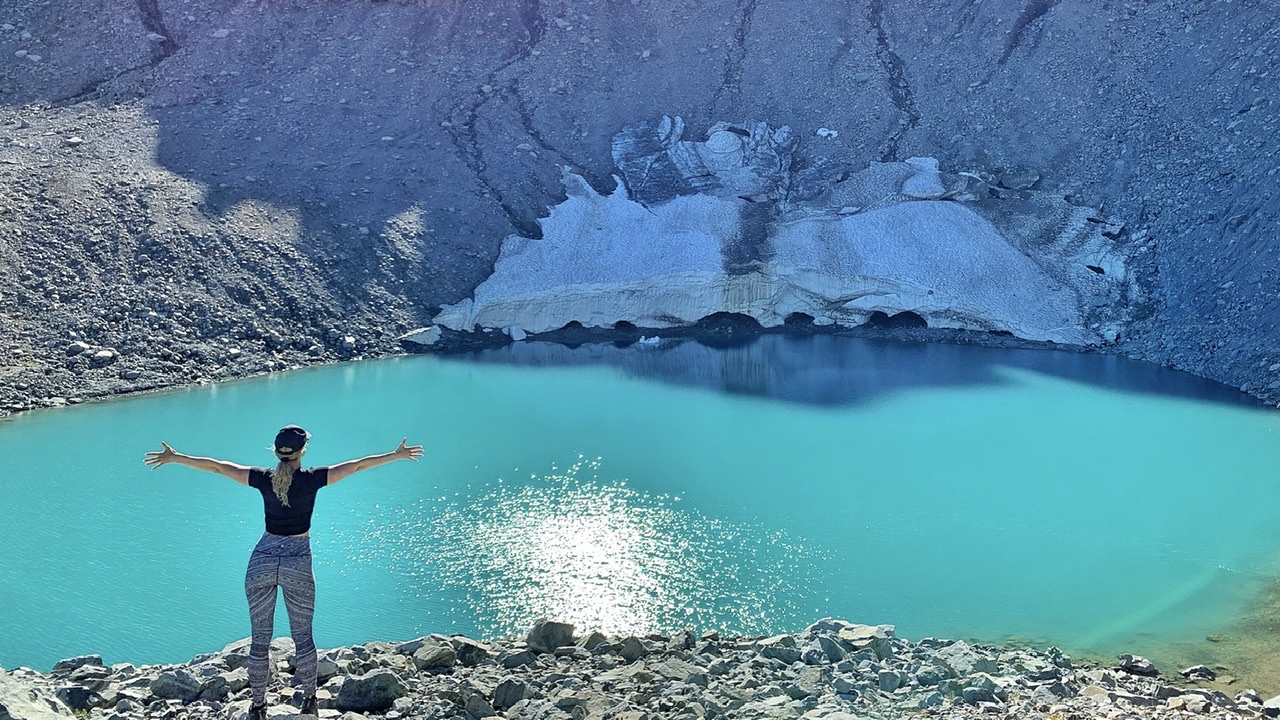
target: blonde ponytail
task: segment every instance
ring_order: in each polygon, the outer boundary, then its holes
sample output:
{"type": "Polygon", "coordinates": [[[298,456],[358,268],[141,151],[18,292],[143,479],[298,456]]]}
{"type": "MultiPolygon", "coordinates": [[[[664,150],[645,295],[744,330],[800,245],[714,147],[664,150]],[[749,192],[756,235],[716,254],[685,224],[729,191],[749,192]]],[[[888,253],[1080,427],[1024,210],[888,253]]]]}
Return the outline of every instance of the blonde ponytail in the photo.
{"type": "Polygon", "coordinates": [[[272,472],[272,484],[274,493],[284,506],[289,507],[288,495],[294,472],[294,462],[297,458],[280,457],[278,464],[272,472]]]}

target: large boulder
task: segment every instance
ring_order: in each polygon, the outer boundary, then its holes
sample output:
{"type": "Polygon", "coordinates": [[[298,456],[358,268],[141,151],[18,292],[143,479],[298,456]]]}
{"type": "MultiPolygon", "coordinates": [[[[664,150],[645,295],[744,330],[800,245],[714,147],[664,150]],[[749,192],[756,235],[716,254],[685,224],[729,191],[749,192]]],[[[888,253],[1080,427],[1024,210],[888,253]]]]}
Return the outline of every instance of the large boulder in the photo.
{"type": "Polygon", "coordinates": [[[0,720],[65,720],[73,714],[63,703],[5,672],[0,669],[0,720]]]}
{"type": "Polygon", "coordinates": [[[465,667],[474,667],[493,655],[490,648],[483,644],[465,637],[457,637],[450,640],[457,657],[457,662],[465,667]]]}
{"type": "Polygon", "coordinates": [[[556,648],[573,644],[574,625],[545,619],[537,621],[527,635],[526,642],[529,647],[537,652],[546,653],[554,652],[556,648]]]}
{"type": "Polygon", "coordinates": [[[247,667],[251,642],[250,638],[244,638],[228,644],[217,654],[212,659],[223,662],[230,670],[247,667]]]}
{"type": "Polygon", "coordinates": [[[620,640],[619,647],[619,655],[628,662],[635,662],[649,653],[649,649],[642,639],[634,636],[629,636],[620,640]]]}
{"type": "Polygon", "coordinates": [[[492,707],[500,711],[504,711],[510,708],[525,698],[529,692],[529,687],[527,683],[512,676],[507,676],[502,679],[494,690],[492,707]]]}
{"type": "Polygon", "coordinates": [[[419,670],[425,672],[440,672],[454,667],[458,660],[457,652],[450,645],[425,644],[413,653],[412,661],[419,670]]]}
{"type": "Polygon", "coordinates": [[[849,624],[839,630],[837,636],[841,642],[855,650],[870,649],[879,659],[884,659],[893,655],[892,641],[895,636],[895,627],[891,625],[872,625],[849,624]]]}
{"type": "Polygon", "coordinates": [[[381,712],[391,707],[395,700],[408,694],[409,688],[397,674],[390,670],[380,669],[361,676],[347,678],[343,683],[336,699],[336,706],[339,711],[372,712],[381,712]]]}
{"type": "Polygon", "coordinates": [[[175,668],[162,671],[150,684],[151,693],[159,698],[178,700],[189,703],[199,697],[203,686],[203,682],[185,668],[175,668]]]}
{"type": "Polygon", "coordinates": [[[86,711],[92,708],[104,705],[104,699],[96,692],[79,684],[70,684],[59,687],[56,691],[57,698],[74,711],[86,711]]]}
{"type": "Polygon", "coordinates": [[[62,660],[56,663],[51,670],[51,674],[69,673],[80,668],[87,666],[103,667],[103,661],[100,655],[94,654],[89,655],[79,656],[62,660]]]}
{"type": "Polygon", "coordinates": [[[789,635],[782,635],[764,639],[759,642],[759,654],[763,657],[775,659],[787,664],[795,663],[801,659],[801,650],[796,647],[795,637],[789,635]]]}
{"type": "Polygon", "coordinates": [[[935,660],[941,663],[950,670],[954,677],[965,677],[979,673],[998,673],[998,662],[984,652],[974,648],[964,641],[958,641],[936,651],[935,660]]]}

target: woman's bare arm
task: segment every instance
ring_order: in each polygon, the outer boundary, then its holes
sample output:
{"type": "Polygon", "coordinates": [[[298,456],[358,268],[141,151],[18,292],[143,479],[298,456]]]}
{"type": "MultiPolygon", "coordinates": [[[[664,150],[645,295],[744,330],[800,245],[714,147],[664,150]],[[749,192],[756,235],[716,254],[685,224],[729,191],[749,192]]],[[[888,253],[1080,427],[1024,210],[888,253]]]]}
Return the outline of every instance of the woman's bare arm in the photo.
{"type": "Polygon", "coordinates": [[[226,461],[211,458],[190,456],[178,452],[162,441],[163,450],[146,452],[144,459],[144,463],[153,469],[169,463],[176,463],[198,470],[223,475],[241,484],[248,485],[250,467],[226,461]]]}
{"type": "Polygon", "coordinates": [[[420,445],[410,446],[406,445],[407,438],[402,440],[399,446],[391,452],[369,456],[344,462],[330,467],[328,473],[328,484],[332,485],[358,471],[373,468],[396,460],[405,459],[416,461],[424,454],[420,445]]]}

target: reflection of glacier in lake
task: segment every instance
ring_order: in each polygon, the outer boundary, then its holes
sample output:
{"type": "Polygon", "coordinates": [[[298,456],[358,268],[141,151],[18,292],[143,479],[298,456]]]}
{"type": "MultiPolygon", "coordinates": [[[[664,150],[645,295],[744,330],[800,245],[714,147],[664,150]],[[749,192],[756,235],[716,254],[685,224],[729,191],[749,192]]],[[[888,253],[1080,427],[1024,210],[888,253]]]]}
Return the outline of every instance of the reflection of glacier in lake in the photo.
{"type": "Polygon", "coordinates": [[[433,538],[420,549],[431,554],[446,587],[462,590],[481,629],[498,633],[522,632],[538,617],[549,617],[612,633],[642,633],[702,627],[747,633],[762,633],[801,622],[806,589],[789,585],[815,572],[811,548],[779,531],[721,521],[681,507],[680,497],[650,496],[628,488],[625,481],[598,479],[601,462],[579,459],[567,468],[517,481],[500,481],[445,506],[434,519],[433,538]]]}
{"type": "Polygon", "coordinates": [[[612,365],[634,376],[682,386],[691,386],[815,405],[843,405],[861,403],[904,390],[997,386],[1010,384],[1007,369],[1024,370],[1124,392],[1167,396],[1234,404],[1257,404],[1251,398],[1234,388],[1191,375],[1114,355],[1033,349],[993,348],[969,345],[858,338],[829,335],[803,336],[765,334],[747,343],[725,348],[714,348],[693,340],[663,338],[658,344],[619,346],[613,343],[590,343],[572,347],[551,342],[519,342],[470,354],[469,359],[477,362],[539,367],[612,365]]]}

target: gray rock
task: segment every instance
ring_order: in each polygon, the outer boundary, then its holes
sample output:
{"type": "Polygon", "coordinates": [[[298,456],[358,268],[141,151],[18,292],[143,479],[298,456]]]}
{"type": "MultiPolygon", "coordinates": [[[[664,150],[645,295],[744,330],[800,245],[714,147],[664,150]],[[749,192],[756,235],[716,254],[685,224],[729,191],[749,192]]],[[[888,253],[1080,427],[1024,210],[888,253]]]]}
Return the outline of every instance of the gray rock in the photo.
{"type": "Polygon", "coordinates": [[[831,685],[832,679],[832,672],[827,667],[818,667],[806,666],[793,673],[788,671],[787,675],[794,678],[794,687],[786,690],[795,700],[809,697],[816,697],[824,694],[831,685]]]}
{"type": "Polygon", "coordinates": [[[931,691],[920,697],[917,703],[918,708],[923,709],[942,706],[945,697],[939,692],[935,691],[931,691]]]}
{"type": "Polygon", "coordinates": [[[362,676],[350,677],[345,680],[336,699],[336,706],[339,711],[377,712],[390,708],[395,700],[408,694],[409,688],[395,672],[385,669],[379,669],[362,676]]]}
{"type": "Polygon", "coordinates": [[[710,675],[717,676],[724,675],[728,673],[733,669],[734,665],[724,658],[717,658],[707,666],[707,671],[710,675]]]}
{"type": "Polygon", "coordinates": [[[165,699],[180,700],[188,703],[199,697],[203,684],[185,668],[163,670],[150,684],[150,692],[158,698],[165,699]]]}
{"type": "Polygon", "coordinates": [[[229,693],[234,694],[243,690],[249,686],[248,672],[246,668],[239,668],[224,672],[219,676],[226,684],[229,693]]]}
{"type": "Polygon", "coordinates": [[[916,199],[938,199],[944,195],[945,191],[938,168],[938,163],[936,159],[927,157],[914,157],[906,160],[906,164],[910,165],[916,172],[904,181],[902,187],[903,194],[916,199]]]}
{"type": "Polygon", "coordinates": [[[394,646],[394,652],[399,654],[411,656],[425,645],[438,645],[441,643],[434,638],[428,636],[414,639],[410,641],[398,644],[394,646]]]}
{"type": "Polygon", "coordinates": [[[100,665],[87,664],[78,668],[70,673],[68,680],[75,684],[83,686],[91,690],[100,691],[109,684],[109,678],[112,674],[111,670],[100,665]]]}
{"type": "Polygon", "coordinates": [[[423,645],[412,656],[413,663],[422,672],[435,672],[447,670],[453,667],[458,661],[457,653],[450,645],[423,645]]]}
{"type": "Polygon", "coordinates": [[[223,648],[217,655],[226,666],[230,669],[245,668],[248,664],[249,650],[251,641],[248,637],[243,639],[230,643],[223,648]]]}
{"type": "MultiPolygon", "coordinates": [[[[67,356],[76,356],[92,350],[92,346],[82,341],[77,340],[68,345],[65,352],[67,356]]],[[[55,666],[54,671],[67,670],[74,669],[74,667],[66,668],[59,668],[63,663],[74,662],[82,658],[74,658],[69,660],[63,660],[55,666]]],[[[97,661],[101,664],[101,657],[97,661]]]]}
{"type": "Polygon", "coordinates": [[[1121,701],[1135,706],[1154,707],[1160,706],[1166,704],[1160,698],[1147,695],[1116,690],[1108,692],[1108,697],[1112,702],[1121,701]]]}
{"type": "Polygon", "coordinates": [[[839,641],[855,651],[851,654],[846,656],[846,660],[860,662],[864,659],[883,660],[894,656],[892,641],[894,637],[894,627],[890,625],[869,626],[865,625],[851,625],[839,631],[838,636],[839,641]]]}
{"type": "Polygon", "coordinates": [[[923,667],[916,672],[915,679],[916,683],[923,687],[931,687],[939,684],[951,676],[949,668],[942,668],[931,665],[923,667]]]}
{"type": "Polygon", "coordinates": [[[537,653],[528,649],[509,654],[502,658],[501,663],[504,668],[511,669],[531,665],[537,662],[537,653]]]}
{"type": "MultiPolygon", "coordinates": [[[[51,671],[52,674],[65,673],[69,673],[85,666],[90,666],[103,667],[103,661],[100,655],[92,654],[60,660],[54,665],[51,671]]],[[[76,353],[90,349],[90,346],[82,342],[77,341],[70,346],[83,348],[76,353]]],[[[71,352],[71,348],[68,348],[68,354],[77,354],[71,352]]]]}
{"type": "Polygon", "coordinates": [[[493,697],[493,707],[499,710],[505,711],[527,697],[529,690],[528,684],[516,678],[509,676],[504,678],[495,689],[493,697]]]}
{"type": "Polygon", "coordinates": [[[819,635],[815,640],[830,663],[836,663],[846,658],[847,652],[844,646],[834,638],[826,635],[819,635]]]}
{"type": "Polygon", "coordinates": [[[466,713],[469,718],[482,718],[493,717],[497,715],[492,705],[479,693],[474,693],[466,701],[464,707],[466,713]]]}
{"type": "Polygon", "coordinates": [[[464,637],[453,638],[453,646],[456,654],[457,662],[465,667],[474,667],[492,655],[489,649],[482,644],[464,637]]]}
{"type": "Polygon", "coordinates": [[[1046,681],[1059,679],[1062,675],[1062,669],[1039,658],[1029,657],[1018,663],[1016,667],[1027,679],[1035,681],[1046,681]]]}
{"type": "Polygon", "coordinates": [[[702,672],[701,668],[688,662],[675,658],[668,658],[656,663],[650,663],[650,670],[657,675],[673,680],[686,681],[692,676],[702,672]]]}
{"type": "Polygon", "coordinates": [[[807,665],[824,665],[830,662],[829,658],[818,643],[814,641],[801,648],[801,653],[800,660],[807,665]]]}
{"type": "Polygon", "coordinates": [[[787,664],[798,662],[801,657],[801,651],[796,647],[795,638],[789,635],[781,635],[761,640],[758,645],[758,652],[763,657],[779,660],[787,664]]]}
{"type": "Polygon", "coordinates": [[[59,687],[56,691],[56,696],[68,707],[75,711],[83,711],[104,705],[102,696],[86,687],[72,684],[59,687]]]}
{"type": "Polygon", "coordinates": [[[861,695],[861,691],[858,685],[846,677],[838,676],[832,680],[832,687],[836,694],[852,700],[856,700],[861,695]]]}
{"type": "Polygon", "coordinates": [[[883,670],[878,673],[878,684],[879,688],[882,692],[891,693],[898,689],[901,684],[902,680],[901,676],[895,671],[887,670],[883,670]]]}
{"type": "Polygon", "coordinates": [[[1251,704],[1262,705],[1264,701],[1258,692],[1252,689],[1248,689],[1238,692],[1235,698],[1237,704],[1251,704]]]}
{"type": "Polygon", "coordinates": [[[1154,665],[1146,658],[1139,656],[1127,654],[1119,655],[1119,669],[1132,674],[1151,677],[1158,675],[1158,671],[1154,665]]]}
{"type": "Polygon", "coordinates": [[[71,711],[59,700],[40,691],[15,678],[10,674],[0,670],[0,720],[65,720],[72,715],[71,711]]]}
{"type": "Polygon", "coordinates": [[[530,648],[538,652],[549,653],[554,652],[556,648],[573,644],[574,625],[570,624],[544,619],[536,622],[527,635],[526,642],[530,648]]]}
{"type": "MultiPolygon", "coordinates": [[[[215,672],[206,676],[198,677],[202,682],[198,696],[201,701],[214,702],[225,700],[229,695],[242,689],[248,685],[247,669],[240,668],[234,671],[215,672]],[[232,686],[233,680],[238,681],[242,679],[243,683],[233,690],[232,686]]],[[[217,667],[210,667],[209,670],[217,671],[217,667]]]]}
{"type": "Polygon", "coordinates": [[[940,662],[950,669],[953,677],[964,677],[982,672],[994,673],[998,671],[998,663],[984,652],[978,651],[963,641],[958,641],[948,646],[937,650],[935,654],[935,660],[940,662]]]}
{"type": "Polygon", "coordinates": [[[128,698],[120,698],[114,706],[115,711],[119,713],[130,714],[141,713],[144,709],[143,705],[128,698]]]}
{"type": "Polygon", "coordinates": [[[119,690],[117,697],[117,702],[124,700],[135,702],[140,705],[144,705],[151,701],[154,697],[150,690],[150,679],[141,678],[136,681],[130,682],[141,682],[141,685],[127,685],[119,690]]]}
{"type": "Polygon", "coordinates": [[[642,640],[634,636],[630,636],[625,638],[620,642],[619,655],[628,662],[634,662],[648,654],[649,650],[642,640]]]}
{"type": "Polygon", "coordinates": [[[801,657],[800,649],[776,646],[769,646],[761,649],[760,656],[777,660],[786,664],[792,664],[800,661],[801,657]]]}
{"type": "Polygon", "coordinates": [[[995,697],[991,690],[987,688],[978,686],[965,686],[961,692],[961,696],[964,701],[970,704],[977,704],[981,702],[995,702],[995,697]]]}
{"type": "Polygon", "coordinates": [[[1181,670],[1180,674],[1184,677],[1191,680],[1200,680],[1211,681],[1217,678],[1217,674],[1211,669],[1204,665],[1197,665],[1181,670]]]}
{"type": "Polygon", "coordinates": [[[336,661],[331,658],[325,657],[319,657],[317,663],[317,681],[320,685],[339,674],[341,669],[336,661]]]}
{"type": "Polygon", "coordinates": [[[608,646],[609,642],[606,636],[602,633],[598,631],[591,631],[577,640],[576,645],[588,651],[594,651],[608,646]]]}
{"type": "Polygon", "coordinates": [[[690,650],[694,648],[696,644],[696,640],[691,629],[685,629],[676,633],[670,640],[667,646],[669,650],[676,651],[690,650]]]}

